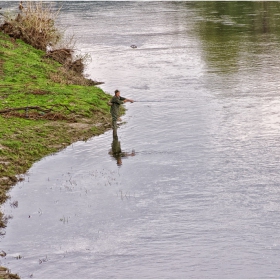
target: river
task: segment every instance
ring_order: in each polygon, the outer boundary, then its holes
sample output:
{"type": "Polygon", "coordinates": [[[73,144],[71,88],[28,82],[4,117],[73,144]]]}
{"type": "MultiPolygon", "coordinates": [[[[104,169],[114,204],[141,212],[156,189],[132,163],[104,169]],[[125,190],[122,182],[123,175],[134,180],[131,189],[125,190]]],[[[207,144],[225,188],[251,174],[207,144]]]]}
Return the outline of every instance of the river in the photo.
{"type": "Polygon", "coordinates": [[[137,102],[126,104],[126,113],[119,129],[117,143],[123,151],[122,156],[116,159],[110,152],[113,143],[112,130],[86,141],[74,143],[59,153],[49,156],[34,164],[23,180],[10,191],[11,199],[1,208],[10,217],[5,235],[0,240],[0,248],[8,254],[0,263],[25,278],[280,278],[280,206],[279,202],[280,114],[279,84],[280,24],[280,2],[176,2],[140,2],[73,2],[53,2],[55,8],[62,7],[57,22],[70,35],[75,34],[77,50],[91,55],[92,59],[85,72],[92,79],[105,83],[99,87],[111,94],[118,88],[122,95],[137,102]]]}

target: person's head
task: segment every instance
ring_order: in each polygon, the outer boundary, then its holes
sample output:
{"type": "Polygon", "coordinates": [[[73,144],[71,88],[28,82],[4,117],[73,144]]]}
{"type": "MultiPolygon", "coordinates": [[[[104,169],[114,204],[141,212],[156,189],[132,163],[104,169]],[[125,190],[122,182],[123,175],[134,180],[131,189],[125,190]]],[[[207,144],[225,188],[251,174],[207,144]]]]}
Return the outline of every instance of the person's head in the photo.
{"type": "Polygon", "coordinates": [[[120,95],[120,91],[119,90],[115,90],[115,96],[119,97],[120,95]]]}

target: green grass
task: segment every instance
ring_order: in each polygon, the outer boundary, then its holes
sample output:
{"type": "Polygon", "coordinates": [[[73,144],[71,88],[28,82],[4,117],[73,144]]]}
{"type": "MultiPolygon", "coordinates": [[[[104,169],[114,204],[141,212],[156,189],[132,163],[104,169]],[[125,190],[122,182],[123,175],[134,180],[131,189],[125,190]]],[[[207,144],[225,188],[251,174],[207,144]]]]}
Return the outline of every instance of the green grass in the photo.
{"type": "MultiPolygon", "coordinates": [[[[108,107],[106,103],[109,98],[101,89],[91,86],[67,85],[59,84],[52,82],[49,78],[50,73],[55,73],[60,74],[59,64],[44,57],[45,53],[43,51],[37,50],[19,40],[15,43],[9,42],[7,37],[1,33],[0,40],[0,53],[3,53],[0,57],[4,62],[3,67],[4,77],[0,82],[0,110],[7,107],[44,106],[51,106],[57,104],[65,105],[72,111],[81,116],[90,117],[93,109],[97,109],[103,111],[108,111],[108,107]],[[47,94],[36,94],[39,90],[47,94]]],[[[69,110],[59,108],[59,112],[65,115],[71,114],[69,110]]]]}

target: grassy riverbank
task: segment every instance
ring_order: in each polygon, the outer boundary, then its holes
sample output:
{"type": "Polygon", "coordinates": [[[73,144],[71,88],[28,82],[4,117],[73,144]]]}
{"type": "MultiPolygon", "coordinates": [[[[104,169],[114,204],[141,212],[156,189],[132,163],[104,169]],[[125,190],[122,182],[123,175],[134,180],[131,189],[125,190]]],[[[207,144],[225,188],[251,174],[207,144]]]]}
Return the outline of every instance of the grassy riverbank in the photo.
{"type": "MultiPolygon", "coordinates": [[[[61,64],[45,56],[45,52],[34,48],[20,40],[16,40],[0,32],[0,205],[8,199],[8,190],[19,180],[23,180],[25,174],[33,163],[45,156],[54,153],[79,140],[86,140],[92,136],[101,134],[110,128],[110,117],[107,102],[110,96],[97,87],[76,85],[76,81],[84,78],[70,71],[65,71],[61,64]]],[[[0,230],[6,226],[7,220],[0,212],[0,230]]],[[[0,272],[0,278],[4,277],[0,272]]]]}

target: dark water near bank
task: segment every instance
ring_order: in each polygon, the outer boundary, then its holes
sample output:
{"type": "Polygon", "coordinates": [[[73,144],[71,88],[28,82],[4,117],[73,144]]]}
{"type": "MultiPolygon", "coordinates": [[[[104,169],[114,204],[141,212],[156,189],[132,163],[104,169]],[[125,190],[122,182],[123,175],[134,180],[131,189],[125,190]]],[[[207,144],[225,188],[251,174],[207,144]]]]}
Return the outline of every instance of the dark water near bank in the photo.
{"type": "MultiPolygon", "coordinates": [[[[3,207],[6,214],[14,216],[9,221],[5,236],[0,241],[0,249],[8,253],[0,262],[24,278],[280,278],[280,218],[279,214],[280,102],[279,96],[280,2],[68,2],[63,4],[58,22],[76,35],[78,49],[93,56],[87,72],[92,79],[106,82],[101,87],[112,94],[117,87],[123,96],[137,100],[158,102],[141,102],[125,105],[128,110],[118,134],[122,150],[127,153],[120,167],[111,155],[112,131],[84,142],[75,143],[56,155],[47,157],[33,165],[23,182],[17,184],[11,192],[11,200],[3,207]],[[19,207],[11,207],[16,200],[19,207]],[[133,44],[137,45],[136,50],[129,47],[133,44]]],[[[55,1],[57,8],[62,4],[55,1]]]]}

